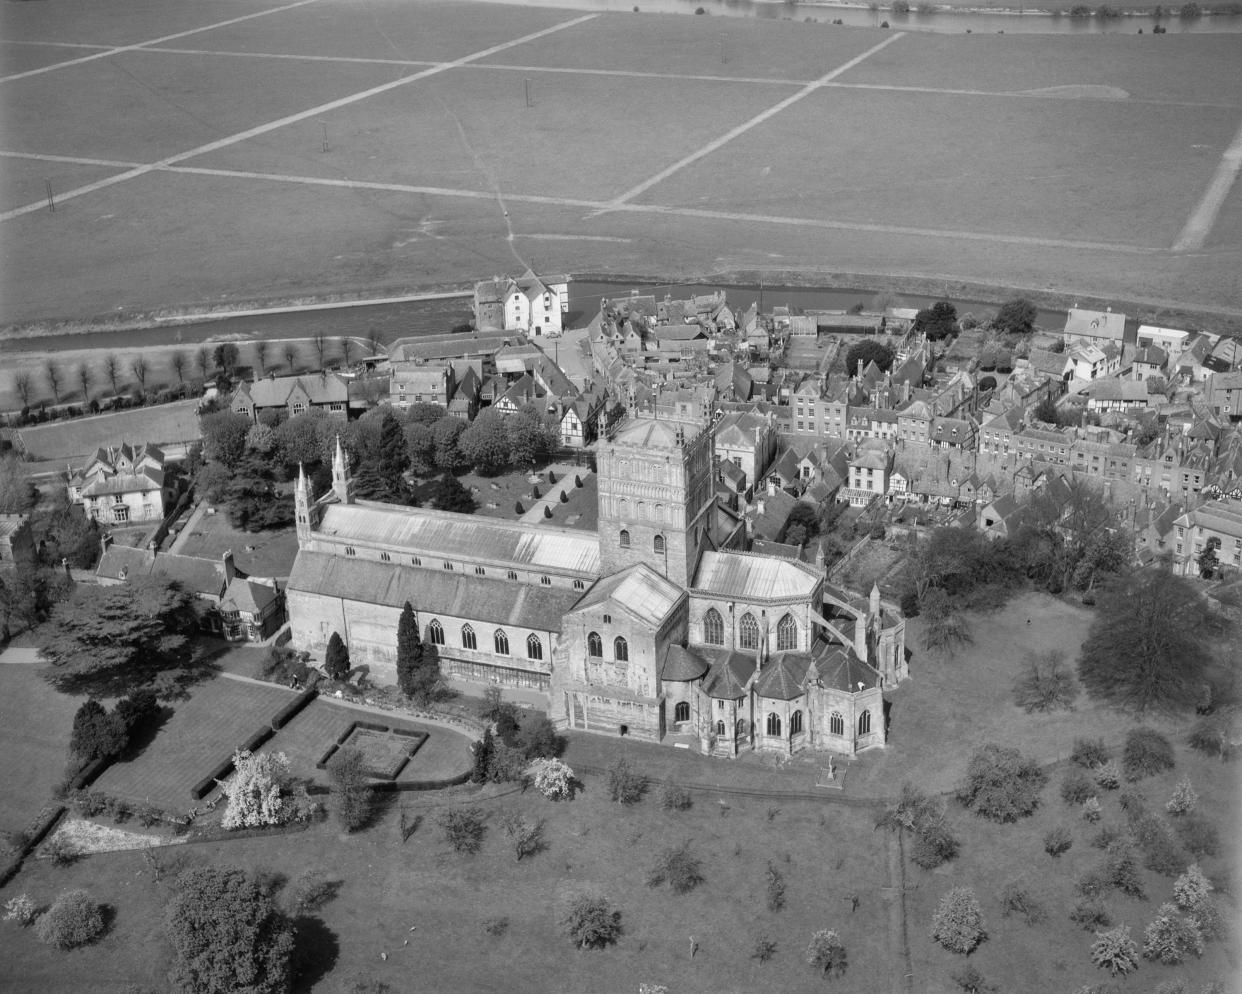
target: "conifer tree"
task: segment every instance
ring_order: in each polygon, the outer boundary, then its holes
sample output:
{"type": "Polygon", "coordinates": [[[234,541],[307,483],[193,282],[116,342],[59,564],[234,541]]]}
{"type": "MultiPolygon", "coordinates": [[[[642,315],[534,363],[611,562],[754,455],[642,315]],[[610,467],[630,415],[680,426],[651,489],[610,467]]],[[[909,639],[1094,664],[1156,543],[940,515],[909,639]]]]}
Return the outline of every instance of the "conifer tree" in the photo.
{"type": "Polygon", "coordinates": [[[423,665],[424,649],[419,636],[417,620],[411,603],[406,601],[399,619],[397,633],[397,672],[399,688],[406,696],[413,696],[418,688],[418,674],[423,665]]]}
{"type": "Polygon", "coordinates": [[[333,632],[327,646],[325,661],[325,670],[331,679],[342,681],[347,679],[350,668],[349,652],[338,632],[333,632]]]}

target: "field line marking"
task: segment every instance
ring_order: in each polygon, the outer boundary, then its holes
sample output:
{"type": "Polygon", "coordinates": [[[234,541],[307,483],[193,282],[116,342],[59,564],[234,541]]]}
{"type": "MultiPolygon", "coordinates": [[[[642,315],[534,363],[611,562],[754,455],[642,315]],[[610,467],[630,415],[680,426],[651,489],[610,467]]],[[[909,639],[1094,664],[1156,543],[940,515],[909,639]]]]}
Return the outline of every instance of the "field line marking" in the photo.
{"type": "MultiPolygon", "coordinates": [[[[207,154],[303,120],[321,115],[420,80],[458,67],[594,19],[598,14],[586,14],[448,62],[438,64],[422,71],[325,103],[205,144],[88,185],[56,194],[59,203],[201,155],[207,154]]],[[[40,201],[0,213],[1,222],[46,208],[46,201],[40,201]]],[[[300,0],[301,4],[317,0],[300,0]]]]}
{"type": "Polygon", "coordinates": [[[3,77],[0,77],[0,83],[16,80],[87,62],[125,52],[137,50],[149,45],[154,45],[210,30],[281,12],[319,1],[317,0],[295,0],[295,2],[272,8],[243,15],[217,23],[195,28],[133,44],[105,49],[86,56],[3,77]]]}
{"type": "Polygon", "coordinates": [[[887,92],[958,96],[973,96],[993,98],[1009,98],[1035,100],[1054,100],[1068,102],[1097,102],[1127,105],[1145,105],[1187,107],[1205,107],[1231,109],[1238,107],[1237,103],[1163,100],[1147,98],[1096,96],[1089,95],[1069,97],[1046,93],[1026,91],[1000,91],[887,84],[830,82],[824,86],[831,89],[851,89],[887,92]]]}
{"type": "Polygon", "coordinates": [[[1192,212],[1172,248],[1174,252],[1194,251],[1202,248],[1242,167],[1242,125],[1223,154],[1216,170],[1207,188],[1192,212]]]}
{"type": "Polygon", "coordinates": [[[104,166],[129,169],[142,166],[142,163],[134,162],[71,156],[6,151],[0,150],[0,157],[75,164],[104,166]]]}
{"type": "Polygon", "coordinates": [[[621,206],[688,166],[714,152],[742,134],[774,116],[904,36],[898,32],[816,80],[805,85],[795,93],[734,128],[612,200],[609,205],[621,206]]]}
{"type": "Polygon", "coordinates": [[[102,44],[90,43],[54,41],[26,40],[19,41],[6,39],[5,43],[11,45],[21,45],[47,47],[69,48],[99,50],[111,50],[114,46],[102,44]]]}
{"type": "Polygon", "coordinates": [[[432,67],[441,64],[433,60],[389,59],[374,57],[355,57],[262,52],[245,52],[158,46],[154,47],[147,46],[142,50],[165,54],[212,56],[318,62],[432,67]]]}

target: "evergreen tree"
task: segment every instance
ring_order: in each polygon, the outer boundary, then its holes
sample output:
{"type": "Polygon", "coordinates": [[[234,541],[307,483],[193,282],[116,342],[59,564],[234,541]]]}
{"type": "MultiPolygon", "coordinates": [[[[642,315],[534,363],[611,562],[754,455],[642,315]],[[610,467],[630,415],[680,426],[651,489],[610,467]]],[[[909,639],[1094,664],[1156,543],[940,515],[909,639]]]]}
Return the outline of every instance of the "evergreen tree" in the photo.
{"type": "Polygon", "coordinates": [[[394,490],[403,490],[403,475],[409,465],[409,455],[402,426],[396,417],[389,411],[383,415],[380,432],[378,460],[380,472],[390,483],[394,490]]]}
{"type": "Polygon", "coordinates": [[[399,619],[397,633],[397,676],[400,690],[408,696],[413,696],[418,686],[418,674],[423,665],[424,649],[419,636],[417,621],[411,603],[406,601],[399,619]]]}
{"type": "Polygon", "coordinates": [[[440,478],[431,495],[431,505],[439,510],[452,511],[462,513],[473,513],[476,507],[472,493],[455,477],[447,473],[440,478]]]}
{"type": "Polygon", "coordinates": [[[471,775],[471,781],[477,783],[485,783],[488,779],[488,773],[492,756],[494,754],[495,746],[491,728],[487,727],[484,732],[483,738],[473,745],[473,767],[471,775]]]}
{"type": "Polygon", "coordinates": [[[350,668],[350,662],[348,649],[338,633],[333,632],[328,642],[325,661],[325,670],[330,678],[334,680],[343,681],[347,679],[350,668]]]}

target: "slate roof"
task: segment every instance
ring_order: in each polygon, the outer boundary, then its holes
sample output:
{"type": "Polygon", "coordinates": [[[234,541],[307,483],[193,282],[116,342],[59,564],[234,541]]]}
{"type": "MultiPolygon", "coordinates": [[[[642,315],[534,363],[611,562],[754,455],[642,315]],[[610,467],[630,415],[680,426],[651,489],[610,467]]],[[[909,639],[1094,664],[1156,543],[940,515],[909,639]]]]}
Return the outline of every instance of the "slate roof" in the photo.
{"type": "Polygon", "coordinates": [[[470,618],[494,624],[560,632],[564,615],[572,609],[582,594],[564,588],[529,585],[473,575],[380,562],[301,550],[296,557],[287,590],[401,608],[407,600],[415,605],[423,618],[441,615],[470,618]]]}
{"type": "Polygon", "coordinates": [[[82,488],[82,496],[87,497],[95,497],[126,493],[158,491],[162,489],[164,475],[163,470],[153,470],[146,467],[142,472],[135,474],[117,474],[93,480],[82,488]]]}
{"type": "Polygon", "coordinates": [[[666,648],[661,663],[660,679],[664,681],[687,682],[700,678],[708,671],[710,663],[695,650],[670,643],[666,648]]]}
{"type": "Polygon", "coordinates": [[[321,375],[290,376],[261,379],[254,383],[242,382],[233,397],[248,397],[255,407],[285,406],[291,394],[300,387],[312,404],[343,403],[348,402],[348,386],[345,380],[332,372],[321,375]]]}
{"type": "Polygon", "coordinates": [[[693,422],[682,422],[669,419],[639,418],[630,418],[623,423],[613,438],[613,442],[647,448],[658,448],[671,449],[680,447],[677,437],[679,427],[686,439],[693,437],[703,426],[693,422]]]}
{"type": "Polygon", "coordinates": [[[1118,312],[1101,312],[1075,308],[1071,308],[1068,313],[1064,332],[1065,336],[1077,336],[1121,341],[1123,338],[1126,316],[1118,312]]]}
{"type": "Polygon", "coordinates": [[[318,532],[321,536],[365,544],[376,543],[395,550],[452,559],[468,558],[483,563],[518,566],[530,569],[549,568],[599,575],[599,551],[597,535],[546,526],[534,529],[521,523],[421,508],[406,508],[362,502],[353,505],[335,504],[326,506],[318,532]]]}
{"type": "Polygon", "coordinates": [[[646,564],[638,564],[597,582],[575,606],[574,611],[587,609],[609,601],[654,629],[662,625],[682,597],[682,590],[662,577],[646,564]]]}
{"type": "Polygon", "coordinates": [[[790,652],[775,653],[766,660],[755,686],[756,692],[762,697],[774,700],[791,700],[803,694],[803,684],[812,658],[808,653],[790,652]]]}
{"type": "Polygon", "coordinates": [[[221,602],[221,610],[234,610],[255,615],[259,615],[277,599],[278,594],[272,586],[235,576],[228,586],[221,602]]]}
{"type": "Polygon", "coordinates": [[[710,697],[716,699],[735,700],[743,698],[746,693],[746,686],[754,672],[756,663],[753,654],[741,653],[723,649],[714,649],[706,647],[699,647],[695,649],[710,661],[710,668],[702,686],[703,691],[710,697]]]}
{"type": "Polygon", "coordinates": [[[879,673],[871,666],[857,657],[851,649],[833,643],[821,654],[817,652],[815,661],[820,683],[826,687],[857,693],[860,683],[864,685],[863,689],[879,686],[879,673]]]}
{"type": "Polygon", "coordinates": [[[178,583],[183,590],[193,594],[220,597],[225,589],[225,576],[223,563],[218,560],[171,554],[153,554],[147,550],[112,544],[105,550],[96,569],[96,577],[113,580],[132,580],[141,576],[159,576],[178,583]]]}
{"type": "Polygon", "coordinates": [[[750,555],[745,553],[706,551],[701,557],[692,587],[696,590],[739,600],[804,599],[811,596],[820,580],[819,575],[812,569],[800,563],[750,555]]]}

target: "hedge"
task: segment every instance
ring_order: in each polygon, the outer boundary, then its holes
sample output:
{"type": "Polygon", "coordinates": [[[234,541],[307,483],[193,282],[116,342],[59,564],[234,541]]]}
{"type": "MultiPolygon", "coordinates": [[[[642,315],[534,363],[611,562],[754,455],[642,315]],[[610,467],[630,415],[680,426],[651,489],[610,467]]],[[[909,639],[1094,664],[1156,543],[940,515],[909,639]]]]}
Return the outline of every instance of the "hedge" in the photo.
{"type": "Polygon", "coordinates": [[[274,730],[280,729],[310,703],[318,694],[318,689],[311,687],[297,695],[294,699],[280,709],[272,718],[270,724],[274,730]]]}
{"type": "Polygon", "coordinates": [[[234,764],[233,756],[231,754],[227,759],[218,764],[212,771],[192,788],[191,793],[196,800],[202,800],[216,785],[217,781],[225,778],[232,772],[234,764]]]}
{"type": "Polygon", "coordinates": [[[238,750],[240,751],[253,753],[274,736],[275,730],[269,725],[261,728],[244,741],[238,750]]]}

